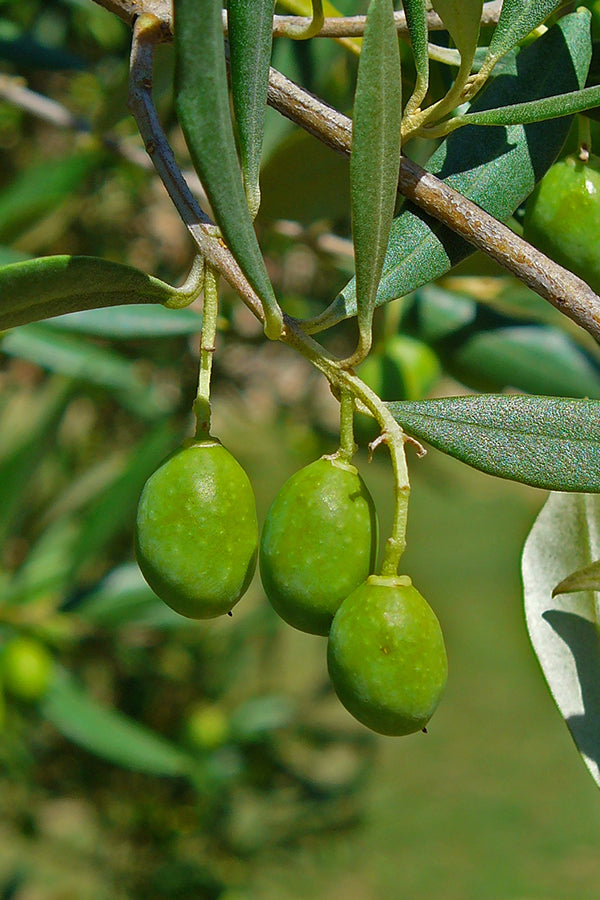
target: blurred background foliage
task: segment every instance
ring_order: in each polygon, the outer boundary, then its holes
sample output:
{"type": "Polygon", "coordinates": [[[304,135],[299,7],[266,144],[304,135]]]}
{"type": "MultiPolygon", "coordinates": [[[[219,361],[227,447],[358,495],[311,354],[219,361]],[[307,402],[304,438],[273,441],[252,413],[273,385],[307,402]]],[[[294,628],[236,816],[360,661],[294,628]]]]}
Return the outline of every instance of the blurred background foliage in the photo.
{"type": "MultiPolygon", "coordinates": [[[[327,680],[323,639],[295,633],[271,613],[257,580],[231,620],[191,624],[164,607],[146,586],[134,563],[131,540],[136,502],[145,479],[188,432],[197,375],[199,312],[130,307],[69,316],[4,333],[0,346],[0,629],[3,694],[0,706],[0,897],[9,900],[118,900],[124,898],[234,900],[304,898],[545,898],[596,898],[600,870],[597,798],[549,696],[528,645],[522,618],[518,569],[520,547],[544,493],[477,474],[432,451],[424,461],[410,455],[413,491],[406,569],[437,610],[446,633],[450,660],[449,690],[427,734],[399,740],[374,737],[350,718],[333,697],[327,680]]],[[[193,249],[157,178],[128,158],[141,148],[126,107],[128,29],[90,0],[0,0],[0,74],[53,99],[80,118],[79,129],[62,129],[0,99],[0,262],[53,253],[91,254],[135,265],[174,283],[184,279],[193,249]]],[[[504,389],[570,396],[600,397],[600,357],[591,339],[477,253],[444,279],[378,312],[376,347],[362,372],[386,400],[504,389]]],[[[337,407],[319,376],[286,348],[263,342],[261,329],[225,285],[214,379],[214,431],[245,466],[254,484],[261,520],[286,476],[336,445],[337,407]]],[[[347,163],[269,111],[258,229],[279,298],[294,315],[311,315],[325,307],[352,273],[347,163]]],[[[333,42],[278,42],[274,65],[348,113],[357,59],[333,42]]],[[[375,495],[384,531],[389,520],[390,473],[383,453],[368,464],[363,444],[374,435],[366,418],[359,424],[361,470],[375,495]]],[[[187,163],[171,102],[172,50],[165,45],[159,52],[154,90],[158,108],[184,167],[187,163]]],[[[344,354],[354,343],[353,325],[346,323],[323,340],[344,354]]],[[[423,162],[432,148],[416,141],[406,152],[423,162]]],[[[432,89],[448,80],[446,68],[433,69],[432,89]]],[[[410,54],[403,46],[404,78],[412,80],[410,54]]],[[[339,1],[342,11],[359,12],[366,4],[339,1]]]]}

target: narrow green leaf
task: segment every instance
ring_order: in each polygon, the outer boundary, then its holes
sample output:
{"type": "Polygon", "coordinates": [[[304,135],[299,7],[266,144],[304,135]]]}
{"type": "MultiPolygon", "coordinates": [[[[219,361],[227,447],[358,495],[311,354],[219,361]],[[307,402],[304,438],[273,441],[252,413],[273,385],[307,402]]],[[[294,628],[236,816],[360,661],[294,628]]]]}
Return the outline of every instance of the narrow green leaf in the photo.
{"type": "Polygon", "coordinates": [[[97,557],[109,542],[124,532],[132,532],[138,499],[146,479],[151,475],[173,446],[174,440],[172,428],[168,425],[161,423],[151,430],[133,451],[112,483],[106,486],[102,494],[89,507],[83,519],[72,554],[72,578],[76,577],[86,562],[97,557]]]}
{"type": "MultiPolygon", "coordinates": [[[[536,183],[553,163],[563,144],[570,127],[569,118],[554,121],[498,128],[479,126],[454,132],[442,143],[429,160],[427,169],[500,220],[505,221],[531,192],[536,183]]],[[[562,17],[547,33],[527,47],[503,61],[503,71],[475,101],[471,110],[476,111],[534,99],[583,87],[590,62],[591,48],[588,11],[584,10],[562,17]]],[[[389,245],[377,298],[378,305],[408,294],[416,288],[441,276],[457,263],[474,252],[474,247],[430,217],[426,216],[408,202],[392,224],[389,245]]],[[[327,327],[344,318],[356,314],[355,282],[351,281],[328,309],[319,318],[320,327],[327,327]]]]}
{"type": "Polygon", "coordinates": [[[28,167],[13,180],[11,184],[0,193],[0,242],[10,242],[27,228],[52,211],[80,186],[91,171],[99,162],[101,155],[97,152],[85,152],[63,157],[57,160],[48,160],[38,165],[28,167]]]}
{"type": "Polygon", "coordinates": [[[3,337],[0,350],[11,356],[26,359],[49,371],[64,375],[75,380],[100,387],[113,393],[118,401],[137,415],[150,419],[163,414],[169,407],[169,401],[160,388],[148,384],[139,374],[136,364],[124,358],[112,350],[98,346],[79,336],[64,334],[46,327],[43,323],[27,325],[10,332],[3,337]]]}
{"type": "Polygon", "coordinates": [[[600,560],[598,560],[576,571],[565,578],[553,589],[552,594],[553,597],[560,594],[583,591],[593,591],[600,592],[600,560]]]}
{"type": "Polygon", "coordinates": [[[442,20],[461,56],[462,61],[470,63],[474,57],[479,35],[483,0],[431,0],[431,4],[442,20]]]}
{"type": "Polygon", "coordinates": [[[428,43],[429,39],[425,0],[403,0],[403,6],[406,18],[416,71],[416,80],[414,90],[405,107],[405,116],[413,113],[419,108],[427,93],[429,82],[429,64],[428,43]]]}
{"type": "Polygon", "coordinates": [[[174,612],[154,594],[145,581],[136,563],[131,563],[120,566],[109,573],[95,590],[86,595],[77,603],[76,612],[79,617],[101,628],[116,628],[132,624],[158,628],[174,628],[181,627],[190,628],[190,620],[174,612]]]}
{"type": "Polygon", "coordinates": [[[42,705],[42,714],[67,738],[94,754],[111,762],[130,770],[163,776],[184,776],[190,773],[193,763],[180,748],[116,710],[100,705],[64,673],[55,679],[42,705]]]}
{"type": "Polygon", "coordinates": [[[522,103],[477,113],[469,113],[456,117],[456,127],[467,125],[478,125],[499,126],[512,125],[521,123],[525,124],[573,115],[600,105],[600,84],[576,91],[556,95],[545,99],[522,103]]]}
{"type": "Polygon", "coordinates": [[[175,102],[178,116],[193,163],[205,189],[218,224],[228,245],[248,280],[262,301],[266,318],[266,331],[274,340],[280,336],[282,325],[282,314],[275,297],[253,227],[245,196],[236,150],[230,112],[222,22],[222,0],[206,0],[201,5],[195,0],[176,0],[174,7],[176,64],[175,77],[175,102]]]}
{"type": "MultiPolygon", "coordinates": [[[[53,440],[72,392],[72,387],[60,379],[54,379],[42,388],[29,412],[30,417],[29,424],[23,435],[0,459],[0,545],[4,543],[14,524],[15,520],[23,510],[27,487],[37,464],[43,457],[48,446],[53,440]]],[[[2,441],[6,443],[6,434],[2,441]]]]}
{"type": "Polygon", "coordinates": [[[358,324],[360,337],[359,359],[367,354],[371,344],[371,328],[376,296],[394,213],[400,164],[401,83],[400,56],[391,0],[371,0],[359,64],[354,106],[352,148],[350,164],[352,227],[355,256],[358,324]]]}
{"type": "Polygon", "coordinates": [[[528,393],[576,398],[600,399],[600,366],[572,338],[556,328],[536,325],[520,325],[481,331],[471,336],[458,347],[449,349],[452,371],[458,378],[468,376],[466,384],[484,384],[488,390],[500,390],[508,387],[528,393]]]}
{"type": "Polygon", "coordinates": [[[75,312],[47,320],[45,325],[61,331],[79,333],[105,338],[129,340],[165,338],[197,334],[202,330],[202,315],[193,309],[166,309],[161,305],[140,305],[134,304],[130,306],[121,306],[75,312]]]}
{"type": "Polygon", "coordinates": [[[592,493],[600,493],[600,401],[513,395],[482,394],[415,402],[397,402],[387,404],[397,422],[417,439],[426,441],[438,449],[486,473],[546,489],[592,493]]]}
{"type": "Polygon", "coordinates": [[[246,196],[251,218],[255,218],[260,205],[259,174],[267,104],[268,81],[272,47],[272,35],[274,0],[228,0],[228,28],[231,74],[231,89],[246,196]]]}
{"type": "Polygon", "coordinates": [[[133,303],[165,303],[177,295],[177,289],[134,268],[94,257],[78,256],[49,256],[18,262],[0,267],[0,331],[32,322],[72,312],[133,303]]]}
{"type": "Polygon", "coordinates": [[[563,0],[504,0],[501,12],[489,46],[487,58],[484,64],[486,71],[490,71],[497,61],[507,53],[544,21],[552,12],[560,6],[563,0]]]}
{"type": "Polygon", "coordinates": [[[599,595],[591,591],[563,594],[553,598],[552,591],[555,584],[575,569],[583,567],[600,556],[600,497],[582,494],[552,494],[540,513],[526,541],[522,561],[526,621],[531,641],[553,697],[594,780],[600,787],[600,690],[599,595]]]}

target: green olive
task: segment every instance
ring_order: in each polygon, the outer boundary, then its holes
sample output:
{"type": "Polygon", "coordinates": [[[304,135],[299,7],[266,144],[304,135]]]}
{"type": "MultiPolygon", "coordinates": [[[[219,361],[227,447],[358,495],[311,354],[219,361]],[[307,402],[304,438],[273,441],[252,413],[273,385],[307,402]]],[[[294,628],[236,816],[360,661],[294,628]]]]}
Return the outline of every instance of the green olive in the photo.
{"type": "Polygon", "coordinates": [[[230,734],[229,719],[227,713],[219,706],[215,704],[202,704],[193,707],[188,712],[186,719],[186,731],[189,742],[200,749],[211,751],[226,743],[230,734]]]}
{"type": "Polygon", "coordinates": [[[192,441],[168,458],[146,482],[138,506],[135,539],[138,564],[149,585],[161,599],[177,612],[190,618],[209,619],[229,612],[248,588],[256,566],[258,531],[254,494],[246,473],[235,459],[217,440],[211,438],[204,441],[192,441]]]}
{"type": "Polygon", "coordinates": [[[342,603],[333,620],[328,643],[328,665],[331,681],[341,702],[354,717],[372,730],[385,735],[407,735],[423,729],[436,709],[447,680],[447,660],[443,637],[438,620],[428,604],[407,576],[391,577],[371,576],[342,603]]]}
{"type": "Polygon", "coordinates": [[[338,606],[346,596],[366,578],[373,569],[377,550],[377,520],[373,499],[354,465],[337,458],[322,457],[293,475],[285,484],[275,499],[267,515],[262,534],[260,549],[260,572],[266,595],[277,613],[286,621],[299,630],[314,634],[326,635],[338,606]]]}
{"type": "Polygon", "coordinates": [[[31,702],[41,699],[49,688],[53,676],[54,666],[54,661],[50,653],[44,645],[32,638],[21,636],[9,640],[2,650],[0,661],[3,682],[7,692],[20,699],[31,702]]]}
{"type": "Polygon", "coordinates": [[[524,237],[532,244],[555,261],[572,271],[589,284],[596,292],[600,291],[600,254],[598,246],[598,236],[600,232],[600,159],[591,156],[588,163],[584,163],[575,156],[570,156],[552,166],[538,185],[527,202],[524,224],[524,237]]]}

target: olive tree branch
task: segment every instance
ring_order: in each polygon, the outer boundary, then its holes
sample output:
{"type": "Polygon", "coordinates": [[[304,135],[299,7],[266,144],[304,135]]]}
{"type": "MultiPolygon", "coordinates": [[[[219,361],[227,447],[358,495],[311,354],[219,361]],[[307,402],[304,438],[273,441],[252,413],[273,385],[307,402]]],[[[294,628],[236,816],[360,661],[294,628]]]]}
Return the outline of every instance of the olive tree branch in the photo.
{"type": "MultiPolygon", "coordinates": [[[[93,0],[99,5],[114,13],[131,27],[138,16],[149,13],[157,17],[162,23],[162,40],[171,40],[173,31],[173,13],[171,0],[93,0]]],[[[343,37],[359,37],[364,35],[366,16],[325,18],[319,31],[313,37],[338,38],[343,37]]],[[[313,18],[291,15],[275,15],[273,19],[273,36],[288,36],[291,29],[305,29],[310,26],[313,18]]],[[[484,4],[481,20],[482,27],[497,23],[502,7],[502,0],[493,0],[484,4]]],[[[435,12],[428,10],[427,17],[429,31],[438,31],[445,30],[444,24],[435,12]]],[[[400,11],[394,14],[398,33],[404,36],[408,35],[408,28],[404,12],[400,11]]],[[[224,29],[227,29],[227,18],[224,12],[224,29]]]]}
{"type": "MultiPolygon", "coordinates": [[[[403,155],[401,159],[399,189],[404,196],[489,256],[600,342],[600,298],[584,281],[537,250],[480,207],[403,155]]],[[[270,73],[268,101],[271,106],[339,153],[350,156],[353,121],[298,86],[272,68],[270,73]]],[[[306,330],[310,333],[334,324],[324,312],[306,330]]]]}

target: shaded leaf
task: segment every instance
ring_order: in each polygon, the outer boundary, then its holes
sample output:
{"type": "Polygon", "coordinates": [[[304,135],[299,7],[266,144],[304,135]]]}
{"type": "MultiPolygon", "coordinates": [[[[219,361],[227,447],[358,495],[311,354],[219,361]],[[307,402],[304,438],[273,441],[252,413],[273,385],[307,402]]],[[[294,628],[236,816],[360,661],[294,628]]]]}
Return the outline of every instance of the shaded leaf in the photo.
{"type": "Polygon", "coordinates": [[[442,20],[460,54],[463,63],[468,64],[472,62],[477,46],[479,33],[483,0],[431,0],[431,4],[442,20]]]}
{"type": "Polygon", "coordinates": [[[252,224],[246,201],[236,149],[230,112],[222,21],[222,0],[206,0],[201,5],[194,0],[178,0],[174,7],[176,64],[175,75],[175,103],[178,116],[194,166],[201,180],[224,238],[248,280],[262,301],[266,318],[266,330],[271,338],[279,337],[282,326],[282,313],[277,303],[252,224]]]}
{"type": "Polygon", "coordinates": [[[135,268],[94,257],[61,255],[37,258],[14,263],[0,267],[0,331],[21,325],[72,312],[133,303],[166,303],[178,294],[177,289],[135,268]]]}
{"type": "Polygon", "coordinates": [[[165,739],[116,710],[102,706],[97,702],[63,672],[55,680],[42,704],[42,713],[58,730],[70,740],[96,755],[125,768],[154,775],[169,776],[186,776],[192,767],[192,762],[182,750],[165,739]]]}
{"type": "Polygon", "coordinates": [[[38,165],[30,166],[18,175],[0,194],[0,241],[9,242],[15,239],[18,235],[45,215],[52,211],[81,185],[91,171],[98,163],[102,155],[97,152],[78,153],[55,160],[48,160],[38,165]]]}
{"type": "Polygon", "coordinates": [[[600,591],[600,560],[598,560],[572,573],[564,579],[553,589],[552,594],[553,597],[559,594],[583,591],[600,591]]]}
{"type": "Polygon", "coordinates": [[[371,346],[371,329],[376,295],[394,213],[400,164],[400,134],[402,90],[399,47],[391,0],[371,0],[359,64],[354,106],[350,169],[353,243],[355,252],[357,309],[361,356],[365,356],[371,346]]]}
{"type": "Polygon", "coordinates": [[[232,96],[246,196],[251,217],[255,219],[260,203],[259,174],[267,104],[268,81],[272,47],[272,31],[274,0],[228,0],[228,31],[230,54],[232,96]]]}
{"type": "Polygon", "coordinates": [[[166,338],[182,335],[190,335],[200,333],[202,325],[202,315],[193,309],[166,309],[161,305],[133,305],[127,306],[87,310],[68,314],[47,320],[45,325],[62,331],[81,333],[99,337],[124,340],[166,338]]]}
{"type": "Polygon", "coordinates": [[[412,435],[431,444],[438,449],[486,473],[543,488],[562,491],[600,492],[600,401],[559,398],[483,394],[412,402],[398,402],[386,404],[399,424],[412,435]]]}
{"type": "Polygon", "coordinates": [[[552,494],[539,515],[525,543],[522,562],[526,621],[531,641],[554,699],[594,780],[600,787],[600,682],[599,595],[591,591],[552,596],[553,586],[568,573],[589,563],[600,556],[600,497],[581,494],[552,494]]]}
{"type": "MultiPolygon", "coordinates": [[[[441,143],[428,162],[427,169],[500,220],[505,221],[529,194],[554,161],[566,138],[570,125],[568,117],[555,121],[499,128],[480,126],[456,131],[441,143]]],[[[475,111],[533,99],[583,87],[589,66],[591,50],[588,14],[586,10],[565,16],[537,41],[503,61],[503,71],[476,100],[471,108],[475,111]]],[[[392,225],[389,245],[377,299],[378,306],[409,293],[421,285],[436,279],[474,251],[473,246],[409,203],[405,203],[392,225]]],[[[355,282],[351,281],[326,312],[319,317],[319,327],[328,327],[343,318],[356,314],[355,282]]]]}
{"type": "Polygon", "coordinates": [[[191,628],[190,620],[176,613],[154,594],[145,581],[136,563],[129,563],[111,571],[93,591],[78,600],[76,605],[77,615],[97,626],[105,628],[118,627],[130,624],[141,624],[154,628],[177,627],[191,628]]]}
{"type": "Polygon", "coordinates": [[[76,380],[100,387],[113,393],[120,403],[139,416],[150,419],[164,413],[169,406],[169,402],[159,389],[150,385],[140,376],[135,362],[131,362],[111,350],[97,346],[80,336],[63,334],[42,324],[27,325],[10,332],[3,337],[0,349],[6,354],[28,360],[49,371],[65,375],[76,380]]]}

